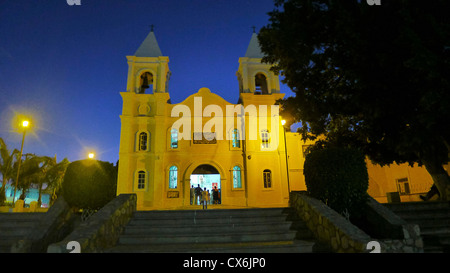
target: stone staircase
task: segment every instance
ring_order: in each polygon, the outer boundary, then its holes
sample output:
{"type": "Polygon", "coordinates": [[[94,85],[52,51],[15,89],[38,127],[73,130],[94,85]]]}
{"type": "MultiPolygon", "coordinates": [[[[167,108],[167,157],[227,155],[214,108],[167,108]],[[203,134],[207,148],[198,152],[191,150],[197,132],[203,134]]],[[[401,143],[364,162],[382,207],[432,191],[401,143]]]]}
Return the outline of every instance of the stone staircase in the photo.
{"type": "Polygon", "coordinates": [[[228,252],[241,253],[262,253],[266,252],[273,253],[301,253],[322,252],[327,251],[316,244],[315,240],[305,224],[298,217],[294,216],[294,211],[290,208],[266,208],[262,209],[227,209],[205,210],[155,211],[137,211],[120,236],[115,247],[105,250],[105,252],[155,252],[160,253],[175,252],[190,253],[201,252],[224,253],[228,252]]]}
{"type": "Polygon", "coordinates": [[[26,234],[30,233],[35,227],[40,218],[42,217],[43,213],[0,213],[0,253],[9,253],[11,248],[12,244],[19,240],[24,238],[26,234]]]}
{"type": "Polygon", "coordinates": [[[424,252],[441,252],[450,253],[450,202],[436,202],[430,201],[428,202],[416,202],[394,203],[385,204],[385,206],[409,223],[419,225],[424,244],[424,252]]]}

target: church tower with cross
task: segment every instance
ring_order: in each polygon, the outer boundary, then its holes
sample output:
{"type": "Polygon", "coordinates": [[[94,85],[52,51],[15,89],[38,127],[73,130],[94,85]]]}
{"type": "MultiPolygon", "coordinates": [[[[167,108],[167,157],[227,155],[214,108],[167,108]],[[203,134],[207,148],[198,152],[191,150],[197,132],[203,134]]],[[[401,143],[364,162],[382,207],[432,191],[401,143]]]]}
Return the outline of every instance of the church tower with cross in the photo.
{"type": "Polygon", "coordinates": [[[261,94],[265,95],[270,94],[280,93],[279,77],[270,70],[270,65],[262,62],[263,55],[260,48],[256,32],[254,31],[251,37],[250,42],[244,57],[239,58],[239,67],[237,73],[239,84],[239,93],[250,93],[258,95],[261,94]]]}
{"type": "Polygon", "coordinates": [[[164,93],[168,93],[168,83],[171,74],[168,65],[169,59],[167,56],[163,56],[156,39],[153,29],[153,24],[151,27],[151,31],[136,51],[133,56],[127,56],[129,68],[128,72],[127,91],[141,94],[164,93]]]}
{"type": "Polygon", "coordinates": [[[132,56],[127,56],[128,66],[127,88],[125,92],[121,92],[123,103],[121,118],[121,129],[119,155],[119,168],[117,192],[145,192],[147,199],[152,200],[155,188],[148,186],[150,181],[157,180],[159,171],[162,167],[162,161],[158,159],[163,157],[165,148],[157,142],[165,138],[165,132],[163,124],[167,110],[167,103],[170,99],[168,91],[168,85],[171,73],[168,66],[169,58],[163,55],[160,49],[154,33],[153,25],[150,32],[132,56]]]}

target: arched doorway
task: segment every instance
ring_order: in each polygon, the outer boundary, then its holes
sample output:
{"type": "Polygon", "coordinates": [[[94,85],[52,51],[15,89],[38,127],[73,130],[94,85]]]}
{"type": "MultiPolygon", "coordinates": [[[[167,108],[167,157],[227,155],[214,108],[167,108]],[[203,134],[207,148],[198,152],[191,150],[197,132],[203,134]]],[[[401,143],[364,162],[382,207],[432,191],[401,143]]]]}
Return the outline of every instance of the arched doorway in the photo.
{"type": "Polygon", "coordinates": [[[198,193],[199,192],[195,193],[195,188],[199,187],[203,190],[209,191],[211,198],[209,204],[221,204],[221,179],[219,171],[211,165],[207,164],[203,164],[196,167],[190,176],[190,189],[194,188],[194,199],[192,200],[191,205],[200,205],[198,193]],[[215,190],[217,190],[215,195],[214,192],[215,190]]]}

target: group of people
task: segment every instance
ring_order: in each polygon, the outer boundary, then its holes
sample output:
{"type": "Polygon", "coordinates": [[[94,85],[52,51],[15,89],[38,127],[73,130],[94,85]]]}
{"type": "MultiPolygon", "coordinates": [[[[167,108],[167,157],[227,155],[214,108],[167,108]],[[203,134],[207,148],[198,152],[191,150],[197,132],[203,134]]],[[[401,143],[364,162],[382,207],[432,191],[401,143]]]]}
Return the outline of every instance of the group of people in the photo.
{"type": "MultiPolygon", "coordinates": [[[[206,188],[206,186],[203,190],[198,183],[198,185],[195,189],[193,184],[191,187],[190,192],[191,201],[191,205],[196,204],[201,204],[203,205],[203,209],[207,209],[207,204],[210,203],[211,199],[211,193],[206,188]]],[[[212,191],[212,195],[214,204],[219,204],[220,195],[219,191],[216,185],[212,191]]]]}

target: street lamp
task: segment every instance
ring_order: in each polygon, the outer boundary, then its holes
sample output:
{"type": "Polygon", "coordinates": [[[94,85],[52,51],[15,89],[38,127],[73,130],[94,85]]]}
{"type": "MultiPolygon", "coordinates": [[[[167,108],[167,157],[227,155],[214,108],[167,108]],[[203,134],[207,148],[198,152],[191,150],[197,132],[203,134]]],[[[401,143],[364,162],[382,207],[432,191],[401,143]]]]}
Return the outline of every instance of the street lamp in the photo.
{"type": "Polygon", "coordinates": [[[26,130],[30,124],[31,123],[27,120],[23,120],[21,125],[23,129],[23,136],[21,146],[20,154],[18,164],[18,166],[16,180],[14,191],[13,199],[12,201],[14,205],[15,203],[15,198],[16,192],[18,185],[19,175],[21,163],[22,153],[23,155],[23,149],[26,132],[26,130]]]}
{"type": "Polygon", "coordinates": [[[288,190],[290,193],[290,182],[289,173],[288,158],[287,143],[286,134],[286,130],[285,123],[286,125],[286,120],[282,119],[281,121],[282,127],[283,125],[284,141],[285,146],[286,162],[287,180],[288,186],[288,190]]]}

